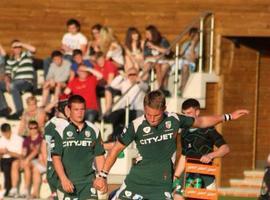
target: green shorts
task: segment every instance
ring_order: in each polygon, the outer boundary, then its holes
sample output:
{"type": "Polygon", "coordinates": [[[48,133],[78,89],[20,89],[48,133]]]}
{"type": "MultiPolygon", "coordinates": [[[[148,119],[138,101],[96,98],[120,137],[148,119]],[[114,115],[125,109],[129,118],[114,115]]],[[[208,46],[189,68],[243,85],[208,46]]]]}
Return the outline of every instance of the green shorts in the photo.
{"type": "MultiPolygon", "coordinates": [[[[215,182],[215,180],[214,176],[208,175],[199,175],[199,176],[202,180],[202,188],[206,188],[215,182]]],[[[175,193],[180,195],[182,196],[184,192],[184,173],[182,173],[179,179],[180,184],[177,188],[175,193]]],[[[186,181],[189,178],[194,178],[194,176],[198,176],[198,174],[187,173],[186,181]]]]}
{"type": "Polygon", "coordinates": [[[116,198],[114,199],[127,200],[133,199],[140,200],[173,200],[173,198],[171,193],[172,192],[165,189],[158,187],[160,188],[157,188],[149,186],[149,191],[146,187],[145,190],[146,191],[137,191],[139,190],[135,187],[130,187],[123,183],[119,190],[116,193],[116,198]]]}
{"type": "Polygon", "coordinates": [[[76,190],[72,193],[68,193],[62,191],[64,190],[59,191],[58,189],[58,195],[59,199],[68,200],[97,200],[98,198],[97,190],[90,184],[88,183],[84,183],[82,184],[78,184],[74,185],[75,189],[76,190]],[[60,196],[59,193],[62,193],[60,196]],[[63,196],[63,198],[59,197],[62,196],[63,196]]]}

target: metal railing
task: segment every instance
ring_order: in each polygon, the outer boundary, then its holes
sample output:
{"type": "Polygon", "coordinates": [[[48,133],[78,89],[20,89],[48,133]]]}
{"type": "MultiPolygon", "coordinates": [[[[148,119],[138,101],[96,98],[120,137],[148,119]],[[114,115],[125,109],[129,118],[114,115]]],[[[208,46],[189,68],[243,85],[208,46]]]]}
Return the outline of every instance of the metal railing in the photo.
{"type": "MultiPolygon", "coordinates": [[[[214,15],[210,12],[205,12],[200,15],[200,16],[195,18],[191,23],[185,27],[181,33],[177,35],[175,39],[171,42],[169,48],[157,58],[155,62],[151,64],[150,68],[150,83],[149,83],[151,91],[155,89],[154,82],[155,84],[155,79],[154,66],[162,59],[171,52],[171,51],[175,46],[175,61],[174,84],[174,92],[173,96],[177,103],[178,95],[179,75],[178,71],[179,61],[183,56],[184,55],[180,55],[180,51],[179,42],[189,31],[192,27],[196,27],[199,23],[200,27],[199,38],[199,58],[198,64],[199,62],[198,72],[203,72],[203,49],[204,51],[203,45],[204,31],[205,31],[204,27],[204,23],[206,18],[211,17],[210,34],[210,39],[209,62],[209,73],[212,73],[213,69],[213,56],[214,34],[214,15]]],[[[113,103],[112,107],[122,100],[128,93],[136,84],[132,84],[127,90],[117,101],[113,103]]],[[[125,111],[126,115],[125,125],[127,126],[129,119],[129,101],[128,99],[125,107],[126,113],[125,111]]],[[[103,136],[104,132],[104,115],[102,115],[101,120],[101,133],[103,136]]],[[[149,71],[145,71],[141,76],[142,77],[146,75],[149,71]]]]}

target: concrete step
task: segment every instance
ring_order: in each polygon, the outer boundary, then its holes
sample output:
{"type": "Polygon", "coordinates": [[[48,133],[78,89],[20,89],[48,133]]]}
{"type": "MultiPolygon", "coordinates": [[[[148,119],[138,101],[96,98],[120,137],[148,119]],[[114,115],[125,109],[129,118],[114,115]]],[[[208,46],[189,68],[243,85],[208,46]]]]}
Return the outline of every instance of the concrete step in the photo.
{"type": "Polygon", "coordinates": [[[247,178],[245,179],[230,179],[230,184],[232,187],[247,188],[260,188],[262,183],[262,179],[259,179],[247,178]]]}
{"type": "Polygon", "coordinates": [[[218,190],[220,195],[224,196],[228,196],[243,197],[258,197],[260,193],[260,189],[258,188],[242,188],[231,187],[227,188],[219,188],[218,190]]]}
{"type": "Polygon", "coordinates": [[[247,178],[252,179],[250,178],[258,179],[262,179],[264,174],[264,170],[246,170],[248,171],[244,171],[244,175],[246,179],[247,178]]]}

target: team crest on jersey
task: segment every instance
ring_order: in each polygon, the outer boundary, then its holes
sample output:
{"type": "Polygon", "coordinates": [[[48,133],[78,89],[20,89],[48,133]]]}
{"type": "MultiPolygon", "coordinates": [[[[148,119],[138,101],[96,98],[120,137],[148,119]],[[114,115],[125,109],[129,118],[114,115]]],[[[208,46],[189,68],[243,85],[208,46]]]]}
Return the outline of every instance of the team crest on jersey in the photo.
{"type": "Polygon", "coordinates": [[[143,196],[136,194],[135,194],[132,199],[135,200],[143,200],[143,196]]]}
{"type": "Polygon", "coordinates": [[[146,133],[150,133],[151,129],[152,128],[148,126],[148,127],[143,128],[143,131],[146,133]]]}
{"type": "Polygon", "coordinates": [[[90,190],[90,191],[92,194],[96,194],[96,189],[91,187],[90,190]]]}
{"type": "Polygon", "coordinates": [[[85,131],[85,137],[90,137],[91,135],[90,131],[85,131]]]}
{"type": "Polygon", "coordinates": [[[171,199],[171,194],[168,192],[164,192],[164,194],[166,197],[166,199],[171,199]]]}
{"type": "Polygon", "coordinates": [[[126,189],[125,194],[126,197],[131,197],[132,196],[132,192],[131,191],[127,191],[126,189]]]}
{"type": "Polygon", "coordinates": [[[73,136],[73,132],[72,131],[68,131],[67,134],[68,137],[72,137],[73,136]]]}
{"type": "Polygon", "coordinates": [[[165,127],[168,129],[170,129],[172,124],[171,125],[171,121],[166,121],[165,123],[165,127]]]}

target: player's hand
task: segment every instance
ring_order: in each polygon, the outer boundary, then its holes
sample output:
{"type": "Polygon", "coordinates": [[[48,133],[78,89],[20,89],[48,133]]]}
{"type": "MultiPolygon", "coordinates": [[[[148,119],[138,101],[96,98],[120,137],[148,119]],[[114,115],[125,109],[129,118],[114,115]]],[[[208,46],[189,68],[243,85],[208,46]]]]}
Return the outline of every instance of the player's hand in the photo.
{"type": "Polygon", "coordinates": [[[61,181],[61,185],[64,191],[68,193],[73,193],[74,189],[74,185],[73,184],[67,177],[63,177],[60,181],[61,181]]]}
{"type": "Polygon", "coordinates": [[[95,187],[95,188],[103,193],[106,193],[108,191],[108,187],[107,182],[104,178],[98,177],[94,180],[93,186],[95,187]]]}
{"type": "Polygon", "coordinates": [[[231,113],[232,120],[235,120],[245,115],[249,114],[249,111],[245,109],[240,109],[238,110],[237,110],[231,113]]]}
{"type": "Polygon", "coordinates": [[[212,161],[212,157],[208,155],[203,155],[200,159],[201,162],[204,163],[210,163],[212,161]]]}

